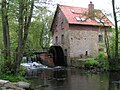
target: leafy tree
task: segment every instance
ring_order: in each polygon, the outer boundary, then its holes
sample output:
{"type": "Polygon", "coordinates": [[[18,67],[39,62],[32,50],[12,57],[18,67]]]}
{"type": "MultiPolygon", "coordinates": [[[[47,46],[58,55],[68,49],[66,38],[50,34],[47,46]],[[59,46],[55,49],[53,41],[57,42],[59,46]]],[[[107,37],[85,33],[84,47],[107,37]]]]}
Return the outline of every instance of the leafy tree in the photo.
{"type": "Polygon", "coordinates": [[[4,52],[5,66],[6,66],[10,68],[9,65],[11,64],[11,60],[10,47],[10,39],[9,28],[8,15],[8,9],[9,7],[6,0],[2,0],[2,7],[1,11],[2,17],[2,24],[3,34],[4,48],[4,52]]]}
{"type": "Polygon", "coordinates": [[[5,62],[8,62],[4,64],[6,65],[4,65],[7,70],[8,68],[8,72],[9,71],[13,70],[13,73],[16,74],[18,73],[20,67],[20,63],[22,59],[23,52],[25,47],[25,45],[27,38],[30,25],[33,11],[34,1],[35,0],[26,0],[12,1],[2,0],[2,10],[1,8],[2,20],[3,33],[4,49],[4,56],[5,62]],[[10,46],[11,48],[10,41],[10,34],[11,36],[9,25],[10,27],[10,20],[12,17],[13,15],[14,19],[14,22],[13,22],[17,27],[18,38],[17,41],[18,42],[16,46],[17,46],[14,54],[15,54],[13,63],[13,67],[11,67],[11,50],[10,46]],[[15,13],[14,9],[18,10],[15,13]],[[16,22],[17,24],[17,25],[15,24],[16,22]],[[11,17],[9,16],[12,15],[11,17]]]}
{"type": "Polygon", "coordinates": [[[20,64],[22,59],[25,46],[27,39],[29,29],[31,21],[33,10],[34,4],[34,0],[28,1],[30,0],[23,1],[25,0],[20,0],[19,3],[19,11],[18,24],[19,22],[18,29],[18,45],[16,49],[15,54],[14,64],[13,67],[14,65],[13,70],[15,74],[17,74],[20,68],[20,64]]]}
{"type": "Polygon", "coordinates": [[[37,50],[43,51],[45,49],[49,48],[51,41],[51,34],[49,30],[50,30],[51,23],[53,15],[52,16],[52,12],[47,9],[47,7],[44,7],[36,6],[36,10],[34,12],[33,21],[32,21],[28,37],[26,47],[26,52],[30,50],[35,50],[39,51],[37,50]]]}
{"type": "Polygon", "coordinates": [[[2,0],[1,15],[0,21],[2,22],[2,31],[0,28],[0,32],[4,33],[2,34],[4,35],[0,35],[0,40],[2,43],[2,37],[4,42],[4,43],[0,45],[0,46],[2,49],[4,45],[4,59],[5,63],[4,64],[3,71],[8,72],[15,74],[18,74],[20,68],[20,64],[23,56],[23,54],[27,46],[31,46],[27,48],[37,49],[42,48],[49,47],[51,37],[50,36],[49,30],[51,22],[52,15],[50,11],[48,11],[46,7],[39,7],[38,5],[38,1],[42,3],[43,0],[8,0],[2,0]],[[34,9],[34,5],[36,8],[34,9]],[[45,13],[48,12],[50,13],[45,13]],[[32,24],[31,22],[32,19],[32,24]],[[33,13],[33,9],[34,11],[33,13]],[[34,14],[34,18],[33,16],[34,14]],[[30,33],[29,31],[30,29],[30,33]],[[36,3],[36,6],[35,5],[36,3]]]}

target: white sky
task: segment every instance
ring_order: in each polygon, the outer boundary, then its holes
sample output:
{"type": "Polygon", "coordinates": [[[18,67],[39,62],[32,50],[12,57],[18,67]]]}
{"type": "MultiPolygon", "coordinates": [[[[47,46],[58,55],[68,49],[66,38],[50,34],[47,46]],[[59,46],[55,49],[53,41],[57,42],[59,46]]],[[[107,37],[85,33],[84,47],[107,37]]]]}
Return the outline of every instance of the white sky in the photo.
{"type": "MultiPolygon", "coordinates": [[[[106,8],[109,8],[110,4],[109,2],[110,0],[64,0],[65,1],[60,3],[62,3],[62,4],[74,6],[83,7],[87,8],[89,3],[91,2],[89,1],[92,1],[95,6],[96,9],[103,9],[103,6],[106,6],[106,8]]],[[[64,1],[62,0],[60,0],[60,1],[64,1]]]]}
{"type": "MultiPolygon", "coordinates": [[[[92,1],[96,9],[102,9],[100,10],[104,9],[102,10],[108,10],[112,9],[112,7],[111,0],[55,0],[55,2],[60,4],[74,6],[83,7],[87,8],[89,3],[91,2],[89,1],[92,1]]],[[[115,0],[116,4],[119,5],[120,5],[120,0],[115,0]]]]}

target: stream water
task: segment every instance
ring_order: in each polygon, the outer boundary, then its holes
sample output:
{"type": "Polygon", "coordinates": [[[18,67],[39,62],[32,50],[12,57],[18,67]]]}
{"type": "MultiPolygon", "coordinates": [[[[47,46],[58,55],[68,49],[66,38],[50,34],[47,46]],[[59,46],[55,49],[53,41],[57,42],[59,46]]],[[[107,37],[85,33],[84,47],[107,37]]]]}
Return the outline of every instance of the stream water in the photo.
{"type": "Polygon", "coordinates": [[[72,68],[68,68],[66,69],[46,69],[41,71],[37,77],[34,77],[28,78],[30,81],[33,89],[34,87],[34,90],[120,90],[120,73],[94,73],[94,74],[80,69],[72,68]]]}

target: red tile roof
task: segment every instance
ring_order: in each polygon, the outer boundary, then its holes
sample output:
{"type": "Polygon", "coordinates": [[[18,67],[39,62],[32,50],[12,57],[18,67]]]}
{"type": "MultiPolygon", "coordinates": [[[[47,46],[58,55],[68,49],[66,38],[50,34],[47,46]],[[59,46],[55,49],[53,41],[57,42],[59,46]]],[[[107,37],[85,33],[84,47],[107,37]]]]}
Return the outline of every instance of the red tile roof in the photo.
{"type": "Polygon", "coordinates": [[[87,17],[86,13],[88,13],[88,8],[74,7],[72,6],[60,5],[57,7],[59,7],[67,19],[69,24],[74,24],[89,25],[103,25],[102,23],[96,21],[99,19],[103,18],[102,19],[103,24],[104,22],[104,26],[113,26],[112,22],[99,10],[96,10],[97,14],[96,17],[93,17],[98,19],[96,20],[94,19],[95,20],[88,18],[87,17]],[[77,21],[76,17],[79,17],[83,19],[87,19],[84,21],[77,21]]]}

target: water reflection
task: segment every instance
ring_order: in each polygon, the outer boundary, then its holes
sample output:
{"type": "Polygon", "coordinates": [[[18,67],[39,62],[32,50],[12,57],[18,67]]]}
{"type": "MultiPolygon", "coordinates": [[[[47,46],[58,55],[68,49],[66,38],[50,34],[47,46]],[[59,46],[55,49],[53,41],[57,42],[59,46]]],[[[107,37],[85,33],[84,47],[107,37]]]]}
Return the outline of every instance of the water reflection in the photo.
{"type": "Polygon", "coordinates": [[[120,90],[120,73],[116,72],[113,73],[113,72],[109,74],[109,90],[120,90]]]}
{"type": "Polygon", "coordinates": [[[120,90],[120,77],[119,73],[98,73],[94,74],[86,72],[86,71],[74,68],[70,68],[66,69],[47,69],[43,71],[42,72],[37,78],[33,78],[30,80],[33,88],[35,88],[35,90],[120,90]]]}

